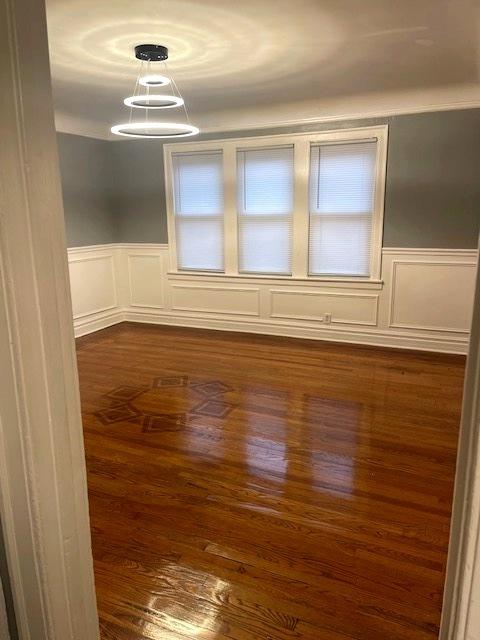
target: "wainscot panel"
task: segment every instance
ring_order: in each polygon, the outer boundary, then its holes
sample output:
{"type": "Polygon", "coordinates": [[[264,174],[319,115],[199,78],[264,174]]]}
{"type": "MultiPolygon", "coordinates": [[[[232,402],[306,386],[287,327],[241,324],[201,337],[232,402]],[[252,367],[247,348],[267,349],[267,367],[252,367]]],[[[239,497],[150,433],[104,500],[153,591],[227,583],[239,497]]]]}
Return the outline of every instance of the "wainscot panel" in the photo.
{"type": "Polygon", "coordinates": [[[148,253],[132,252],[127,249],[129,296],[129,305],[132,307],[146,307],[154,309],[160,309],[164,308],[164,274],[162,262],[162,256],[157,253],[148,253]]]}
{"type": "Polygon", "coordinates": [[[69,250],[69,260],[70,282],[72,293],[72,306],[73,316],[76,322],[88,317],[92,319],[108,312],[112,312],[118,309],[117,290],[117,270],[115,262],[115,250],[111,244],[106,246],[88,247],[69,250]]]}
{"type": "Polygon", "coordinates": [[[315,321],[327,324],[332,323],[364,325],[376,326],[377,322],[378,302],[380,296],[363,293],[348,293],[299,290],[271,289],[271,308],[270,317],[303,321],[315,321]]]}
{"type": "Polygon", "coordinates": [[[382,273],[380,281],[306,281],[269,277],[230,276],[169,272],[168,245],[114,244],[69,250],[75,335],[81,335],[123,320],[257,333],[466,354],[468,342],[477,252],[472,250],[416,249],[389,248],[382,251],[382,273]]]}
{"type": "Polygon", "coordinates": [[[468,262],[449,262],[438,260],[413,260],[393,259],[392,264],[392,285],[390,323],[392,327],[465,333],[469,333],[472,313],[471,296],[475,281],[475,265],[468,262]]]}
{"type": "Polygon", "coordinates": [[[231,284],[228,286],[206,285],[199,282],[193,281],[187,284],[170,283],[172,299],[172,310],[180,311],[236,315],[259,316],[259,289],[239,287],[231,284]]]}

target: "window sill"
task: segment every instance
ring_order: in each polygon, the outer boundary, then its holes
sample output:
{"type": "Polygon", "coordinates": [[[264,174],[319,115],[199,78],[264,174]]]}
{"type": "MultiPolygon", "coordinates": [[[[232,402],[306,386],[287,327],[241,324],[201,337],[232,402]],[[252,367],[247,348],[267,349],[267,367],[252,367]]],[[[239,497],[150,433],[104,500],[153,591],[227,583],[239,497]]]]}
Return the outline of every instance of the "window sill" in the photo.
{"type": "Polygon", "coordinates": [[[330,287],[356,289],[366,289],[381,290],[384,284],[383,280],[352,277],[309,277],[305,278],[289,276],[260,274],[228,274],[215,272],[193,271],[170,271],[166,273],[170,280],[184,281],[183,280],[222,281],[227,282],[231,281],[240,282],[259,282],[267,284],[276,284],[280,283],[301,286],[330,287]]]}

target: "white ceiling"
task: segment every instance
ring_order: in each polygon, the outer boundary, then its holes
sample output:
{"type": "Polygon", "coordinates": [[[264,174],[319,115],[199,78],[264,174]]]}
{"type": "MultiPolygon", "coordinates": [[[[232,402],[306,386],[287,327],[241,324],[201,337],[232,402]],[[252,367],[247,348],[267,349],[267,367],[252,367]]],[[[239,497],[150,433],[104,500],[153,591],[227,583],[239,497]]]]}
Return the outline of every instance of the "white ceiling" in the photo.
{"type": "Polygon", "coordinates": [[[480,40],[479,1],[475,0],[103,0],[46,0],[54,94],[58,129],[107,137],[111,125],[124,120],[128,113],[122,98],[132,94],[140,64],[132,55],[135,44],[149,42],[167,45],[170,52],[169,67],[187,103],[193,123],[203,128],[236,128],[302,119],[309,119],[465,105],[480,104],[480,40]]]}

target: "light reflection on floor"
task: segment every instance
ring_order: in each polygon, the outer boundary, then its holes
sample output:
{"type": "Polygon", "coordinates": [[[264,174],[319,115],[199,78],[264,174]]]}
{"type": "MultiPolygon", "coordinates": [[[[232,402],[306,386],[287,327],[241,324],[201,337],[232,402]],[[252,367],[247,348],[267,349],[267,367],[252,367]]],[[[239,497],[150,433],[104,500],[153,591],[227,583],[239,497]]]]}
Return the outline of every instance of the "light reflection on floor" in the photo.
{"type": "MultiPolygon", "coordinates": [[[[145,622],[142,627],[142,631],[145,636],[153,640],[168,640],[174,634],[182,634],[188,638],[214,638],[216,632],[222,624],[218,621],[219,609],[209,605],[206,598],[203,607],[198,605],[187,610],[185,605],[173,604],[165,606],[161,602],[166,598],[154,595],[149,600],[148,607],[158,618],[158,625],[154,622],[145,622]],[[189,617],[194,618],[195,622],[189,621],[189,617]]],[[[230,589],[230,583],[214,576],[200,571],[194,571],[182,565],[169,563],[165,568],[166,574],[177,575],[185,575],[190,574],[192,582],[191,594],[197,598],[197,603],[202,601],[202,596],[212,599],[220,605],[228,596],[230,589]]],[[[158,589],[161,590],[161,583],[158,589]]]]}

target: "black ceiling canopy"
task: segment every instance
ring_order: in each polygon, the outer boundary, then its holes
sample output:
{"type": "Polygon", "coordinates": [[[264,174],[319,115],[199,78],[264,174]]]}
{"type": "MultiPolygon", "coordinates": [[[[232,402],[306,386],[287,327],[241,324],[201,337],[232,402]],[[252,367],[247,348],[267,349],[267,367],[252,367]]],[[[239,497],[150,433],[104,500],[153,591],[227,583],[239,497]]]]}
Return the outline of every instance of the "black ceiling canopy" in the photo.
{"type": "Polygon", "coordinates": [[[141,44],[136,46],[135,47],[135,55],[137,59],[146,61],[150,61],[154,62],[161,61],[168,59],[168,48],[164,46],[160,45],[150,44],[141,44]]]}

